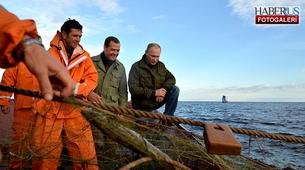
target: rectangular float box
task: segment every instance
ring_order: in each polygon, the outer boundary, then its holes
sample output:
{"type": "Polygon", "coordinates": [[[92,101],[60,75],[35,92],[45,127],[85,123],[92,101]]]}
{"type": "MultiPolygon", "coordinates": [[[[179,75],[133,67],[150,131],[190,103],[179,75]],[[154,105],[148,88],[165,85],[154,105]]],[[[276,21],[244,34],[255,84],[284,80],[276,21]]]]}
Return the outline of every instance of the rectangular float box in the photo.
{"type": "Polygon", "coordinates": [[[240,155],[242,147],[241,143],[236,139],[234,134],[228,125],[220,124],[206,123],[205,126],[204,133],[204,137],[205,143],[207,150],[207,152],[211,154],[228,155],[240,155]]]}

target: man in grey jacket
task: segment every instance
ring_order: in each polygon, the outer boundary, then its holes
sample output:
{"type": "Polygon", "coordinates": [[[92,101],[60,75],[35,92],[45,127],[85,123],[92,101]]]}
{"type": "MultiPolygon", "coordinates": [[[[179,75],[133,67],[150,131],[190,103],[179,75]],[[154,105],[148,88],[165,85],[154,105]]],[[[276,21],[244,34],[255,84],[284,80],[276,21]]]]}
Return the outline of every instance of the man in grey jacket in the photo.
{"type": "Polygon", "coordinates": [[[119,54],[120,48],[120,41],[115,36],[110,36],[105,39],[104,44],[104,51],[99,55],[92,57],[95,66],[98,72],[99,77],[98,84],[95,90],[89,94],[88,99],[94,104],[103,103],[107,104],[111,104],[115,106],[127,106],[128,95],[127,88],[127,83],[126,74],[124,66],[117,58],[119,54]]]}
{"type": "Polygon", "coordinates": [[[151,111],[159,108],[165,104],[165,109],[164,114],[173,116],[176,109],[178,100],[179,93],[179,89],[176,85],[175,87],[176,81],[175,77],[172,74],[159,59],[160,58],[161,48],[159,44],[155,43],[150,43],[148,45],[144,55],[143,55],[141,60],[133,64],[133,65],[129,73],[129,78],[128,82],[129,88],[131,94],[132,104],[133,108],[142,110],[147,111],[151,111]]]}

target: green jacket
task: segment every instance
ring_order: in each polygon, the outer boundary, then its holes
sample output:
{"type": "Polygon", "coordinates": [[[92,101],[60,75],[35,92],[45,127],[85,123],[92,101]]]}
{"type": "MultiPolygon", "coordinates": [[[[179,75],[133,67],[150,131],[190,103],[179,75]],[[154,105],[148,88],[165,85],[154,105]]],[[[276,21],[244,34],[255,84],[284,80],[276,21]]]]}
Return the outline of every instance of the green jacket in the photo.
{"type": "Polygon", "coordinates": [[[106,73],[106,71],[105,66],[101,58],[101,56],[105,54],[104,53],[100,53],[102,54],[92,57],[92,59],[98,73],[99,80],[98,81],[98,85],[94,91],[96,93],[103,98],[103,101],[107,104],[111,104],[115,106],[127,106],[128,95],[127,88],[127,82],[125,69],[123,64],[117,60],[115,60],[113,64],[110,67],[106,73]]]}
{"type": "Polygon", "coordinates": [[[153,110],[158,108],[158,104],[156,101],[155,90],[161,88],[165,88],[168,92],[174,86],[176,82],[175,78],[170,71],[166,68],[164,64],[160,61],[154,66],[150,66],[146,63],[144,54],[141,60],[133,64],[131,69],[129,73],[129,77],[128,81],[129,89],[131,96],[133,108],[143,110],[150,109],[148,110],[153,110]]]}

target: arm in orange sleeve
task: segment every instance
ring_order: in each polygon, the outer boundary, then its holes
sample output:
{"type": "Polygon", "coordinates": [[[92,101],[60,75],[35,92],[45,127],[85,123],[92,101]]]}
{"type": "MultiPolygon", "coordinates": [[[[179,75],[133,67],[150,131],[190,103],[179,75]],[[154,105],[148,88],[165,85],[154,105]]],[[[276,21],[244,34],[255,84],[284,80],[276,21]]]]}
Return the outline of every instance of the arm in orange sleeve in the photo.
{"type": "Polygon", "coordinates": [[[74,95],[79,96],[83,96],[87,98],[87,97],[91,91],[92,92],[96,87],[98,82],[98,74],[93,63],[89,54],[88,53],[88,58],[84,61],[83,61],[85,65],[85,71],[81,80],[82,81],[77,83],[75,88],[74,95]]]}
{"type": "Polygon", "coordinates": [[[11,67],[21,60],[21,58],[17,58],[19,57],[13,55],[14,51],[19,44],[21,42],[25,35],[27,35],[33,38],[37,36],[37,32],[35,24],[36,23],[32,20],[22,20],[18,19],[18,17],[4,9],[4,8],[1,4],[0,6],[0,67],[3,68],[11,67]]]}
{"type": "MultiPolygon", "coordinates": [[[[17,75],[17,66],[14,67],[6,69],[2,76],[1,85],[10,86],[14,86],[16,85],[17,75]]],[[[1,105],[8,106],[10,105],[10,97],[11,97],[13,93],[9,92],[0,91],[0,101],[1,105]]]]}

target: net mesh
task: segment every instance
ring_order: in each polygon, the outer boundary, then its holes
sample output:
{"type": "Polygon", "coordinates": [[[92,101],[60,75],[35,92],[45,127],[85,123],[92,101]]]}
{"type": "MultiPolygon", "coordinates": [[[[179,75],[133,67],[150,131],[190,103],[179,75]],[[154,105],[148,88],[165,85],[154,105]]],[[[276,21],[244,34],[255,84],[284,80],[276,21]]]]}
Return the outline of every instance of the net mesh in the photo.
{"type": "MultiPolygon", "coordinates": [[[[174,125],[163,124],[158,121],[146,118],[140,118],[128,117],[120,115],[114,115],[106,117],[112,122],[100,122],[93,117],[86,117],[91,124],[91,127],[85,126],[80,130],[85,131],[91,128],[94,138],[94,142],[98,164],[100,169],[118,169],[134,161],[147,156],[132,147],[126,147],[120,140],[112,137],[116,135],[110,135],[94,125],[94,123],[107,123],[118,124],[131,130],[138,134],[143,138],[153,145],[158,148],[172,159],[192,169],[272,169],[274,167],[247,158],[242,156],[226,156],[212,155],[208,154],[204,146],[203,137],[194,134],[181,129],[174,125]]],[[[70,129],[64,129],[60,135],[60,140],[55,140],[41,150],[41,148],[37,148],[31,143],[34,137],[32,131],[27,131],[22,138],[17,141],[12,142],[12,132],[10,125],[7,123],[12,121],[12,115],[5,115],[9,118],[6,124],[1,124],[1,148],[3,156],[0,167],[9,167],[9,160],[15,160],[20,163],[22,162],[24,169],[31,169],[31,160],[38,158],[57,159],[62,163],[59,169],[72,169],[74,164],[80,164],[84,167],[92,163],[90,160],[73,160],[69,153],[78,153],[78,147],[71,147],[69,141],[66,137],[66,133],[70,129]],[[61,147],[62,149],[60,159],[49,153],[61,147]]],[[[165,162],[152,160],[138,165],[132,169],[173,169],[173,165],[165,162]]],[[[79,136],[75,136],[75,140],[87,140],[85,139],[80,139],[79,136]]],[[[51,128],[47,128],[52,130],[50,132],[57,129],[51,128]]]]}

